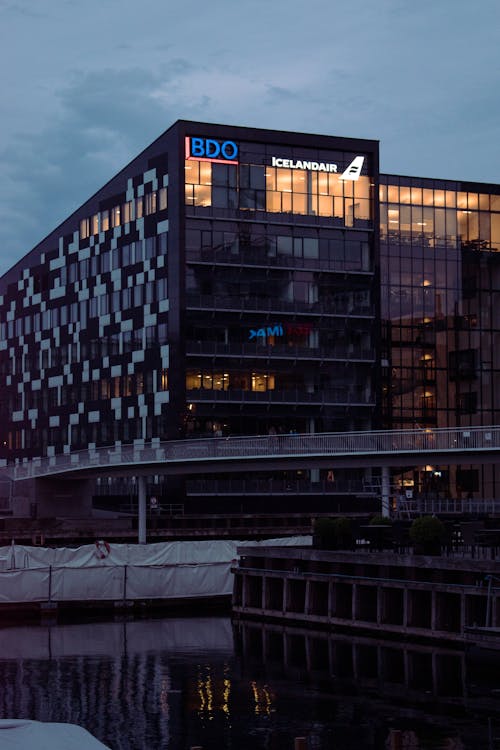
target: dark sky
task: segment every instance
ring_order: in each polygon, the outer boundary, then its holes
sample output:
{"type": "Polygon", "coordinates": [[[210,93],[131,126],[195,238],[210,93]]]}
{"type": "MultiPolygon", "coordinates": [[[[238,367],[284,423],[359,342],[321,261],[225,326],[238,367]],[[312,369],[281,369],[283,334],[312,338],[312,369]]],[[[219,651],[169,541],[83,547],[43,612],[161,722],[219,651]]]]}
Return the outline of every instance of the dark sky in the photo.
{"type": "Polygon", "coordinates": [[[382,172],[498,183],[500,168],[500,0],[493,0],[251,0],[103,0],[0,0],[1,117],[0,122],[0,274],[6,270],[178,118],[381,140],[382,172]]]}

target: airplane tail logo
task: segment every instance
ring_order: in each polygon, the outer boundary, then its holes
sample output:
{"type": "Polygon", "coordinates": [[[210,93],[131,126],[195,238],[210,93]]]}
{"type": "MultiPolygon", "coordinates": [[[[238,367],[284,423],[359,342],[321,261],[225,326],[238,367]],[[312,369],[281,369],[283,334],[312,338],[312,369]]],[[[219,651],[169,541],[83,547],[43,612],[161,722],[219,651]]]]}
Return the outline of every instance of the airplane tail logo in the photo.
{"type": "Polygon", "coordinates": [[[361,156],[356,156],[341,175],[340,179],[345,180],[351,180],[356,181],[360,176],[361,170],[363,166],[365,157],[361,156]]]}

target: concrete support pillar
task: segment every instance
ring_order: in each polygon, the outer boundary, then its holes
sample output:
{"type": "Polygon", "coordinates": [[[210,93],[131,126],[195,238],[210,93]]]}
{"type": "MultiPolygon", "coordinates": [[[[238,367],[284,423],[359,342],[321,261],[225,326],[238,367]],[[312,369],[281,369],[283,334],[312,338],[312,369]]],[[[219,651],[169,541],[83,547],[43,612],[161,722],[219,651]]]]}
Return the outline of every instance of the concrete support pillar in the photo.
{"type": "Polygon", "coordinates": [[[384,605],[385,592],[381,586],[377,586],[376,619],[377,625],[381,624],[383,619],[384,605]]]}
{"type": "Polygon", "coordinates": [[[353,582],[352,586],[352,590],[351,619],[356,622],[357,618],[358,603],[357,600],[357,584],[353,582]]]}
{"type": "Polygon", "coordinates": [[[408,690],[411,683],[412,674],[411,673],[411,663],[410,656],[407,649],[405,647],[404,654],[404,684],[406,689],[408,690]]]}
{"type": "Polygon", "coordinates": [[[241,578],[241,605],[244,610],[248,605],[248,583],[249,575],[243,575],[239,578],[241,578]]]}
{"type": "Polygon", "coordinates": [[[140,475],[138,478],[138,544],[146,544],[146,477],[140,475]]]}
{"type": "Polygon", "coordinates": [[[382,468],[382,472],[381,513],[382,517],[390,517],[390,472],[389,467],[383,466],[382,468]]]}
{"type": "Polygon", "coordinates": [[[352,662],[352,666],[353,676],[356,681],[359,675],[359,652],[357,643],[354,640],[351,645],[352,662]]]}
{"type": "Polygon", "coordinates": [[[307,579],[305,582],[305,595],[304,610],[304,614],[307,615],[311,613],[311,587],[313,584],[311,580],[307,579]]]}
{"type": "Polygon", "coordinates": [[[290,584],[288,577],[285,577],[283,581],[283,597],[282,610],[283,614],[287,612],[288,611],[289,595],[289,582],[290,584]]]}
{"type": "Polygon", "coordinates": [[[409,626],[409,616],[408,595],[408,591],[406,586],[403,591],[403,627],[406,628],[409,626]]]}
{"type": "Polygon", "coordinates": [[[430,619],[432,632],[436,630],[439,623],[439,629],[441,629],[441,625],[438,621],[438,612],[441,604],[437,590],[432,590],[431,597],[431,615],[430,619]]]}
{"type": "Polygon", "coordinates": [[[431,657],[432,661],[432,691],[433,695],[437,695],[438,691],[439,679],[437,656],[436,652],[433,652],[431,657]]]}
{"type": "Polygon", "coordinates": [[[305,642],[305,653],[307,673],[308,671],[309,675],[313,667],[312,662],[311,643],[310,639],[307,635],[304,636],[305,642]]]}

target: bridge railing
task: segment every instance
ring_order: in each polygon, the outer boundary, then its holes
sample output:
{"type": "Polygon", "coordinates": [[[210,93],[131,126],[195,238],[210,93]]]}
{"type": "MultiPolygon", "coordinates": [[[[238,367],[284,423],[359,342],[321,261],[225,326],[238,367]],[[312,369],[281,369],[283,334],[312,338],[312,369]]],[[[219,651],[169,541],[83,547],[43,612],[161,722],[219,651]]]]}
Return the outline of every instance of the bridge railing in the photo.
{"type": "Polygon", "coordinates": [[[430,456],[434,452],[453,454],[459,452],[478,453],[500,449],[500,426],[482,427],[423,429],[337,433],[291,434],[243,437],[214,437],[161,442],[154,440],[150,442],[137,441],[133,444],[108,447],[90,448],[81,451],[31,459],[2,468],[3,475],[10,475],[13,480],[25,479],[85,469],[112,467],[135,464],[158,464],[216,460],[222,463],[240,458],[261,458],[281,456],[295,457],[312,456],[393,455],[423,453],[430,456]]]}

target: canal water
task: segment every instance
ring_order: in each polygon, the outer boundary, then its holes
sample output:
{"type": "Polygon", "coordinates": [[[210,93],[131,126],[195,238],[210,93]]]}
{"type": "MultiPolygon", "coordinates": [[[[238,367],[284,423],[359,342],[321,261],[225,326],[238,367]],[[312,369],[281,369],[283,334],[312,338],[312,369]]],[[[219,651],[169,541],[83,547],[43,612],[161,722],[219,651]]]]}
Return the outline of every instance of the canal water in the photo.
{"type": "Polygon", "coordinates": [[[207,750],[293,750],[297,737],[305,737],[308,750],[500,750],[500,661],[481,653],[465,656],[464,652],[433,646],[421,646],[251,623],[232,625],[229,618],[214,616],[103,622],[0,627],[0,718],[20,718],[80,724],[113,750],[184,750],[198,745],[207,750]]]}

